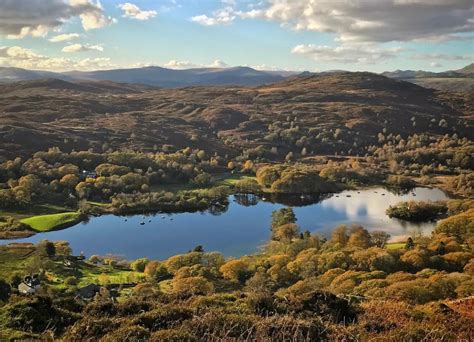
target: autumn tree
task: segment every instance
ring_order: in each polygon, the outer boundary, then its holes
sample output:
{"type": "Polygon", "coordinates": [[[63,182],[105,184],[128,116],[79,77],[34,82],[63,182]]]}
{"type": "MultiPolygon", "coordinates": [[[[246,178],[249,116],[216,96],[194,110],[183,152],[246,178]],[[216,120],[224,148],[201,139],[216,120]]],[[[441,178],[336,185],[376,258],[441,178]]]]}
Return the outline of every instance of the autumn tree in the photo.
{"type": "Polygon", "coordinates": [[[230,260],[220,267],[219,271],[221,272],[224,278],[236,282],[243,283],[248,277],[249,272],[247,263],[240,259],[234,259],[230,260]]]}
{"type": "Polygon", "coordinates": [[[373,244],[378,247],[380,248],[384,248],[385,245],[389,240],[391,236],[387,233],[383,231],[374,231],[370,233],[370,237],[373,244]]]}

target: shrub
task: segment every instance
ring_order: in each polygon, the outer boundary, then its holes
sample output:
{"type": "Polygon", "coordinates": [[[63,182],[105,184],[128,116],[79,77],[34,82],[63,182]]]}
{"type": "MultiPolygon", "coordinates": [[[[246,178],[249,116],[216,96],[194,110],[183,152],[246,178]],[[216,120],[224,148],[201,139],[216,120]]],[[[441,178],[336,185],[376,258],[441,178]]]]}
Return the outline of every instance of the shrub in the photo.
{"type": "Polygon", "coordinates": [[[192,313],[189,309],[176,305],[163,305],[153,310],[144,313],[137,317],[133,319],[133,324],[139,325],[143,326],[153,332],[154,331],[169,328],[179,324],[193,317],[192,313]]]}
{"type": "Polygon", "coordinates": [[[147,258],[139,258],[141,259],[137,259],[131,263],[131,268],[136,271],[139,272],[144,272],[146,266],[149,262],[149,259],[147,258]]]}
{"type": "Polygon", "coordinates": [[[78,280],[77,278],[73,276],[69,276],[64,279],[64,283],[69,286],[73,286],[78,284],[78,280]]]}
{"type": "Polygon", "coordinates": [[[139,342],[143,341],[148,340],[150,334],[148,330],[143,327],[136,325],[129,326],[122,326],[110,332],[100,339],[101,342],[139,342]]]}
{"type": "Polygon", "coordinates": [[[151,334],[149,341],[152,342],[183,342],[181,341],[191,342],[198,341],[198,338],[191,332],[181,329],[166,329],[162,330],[159,330],[151,334]]]}

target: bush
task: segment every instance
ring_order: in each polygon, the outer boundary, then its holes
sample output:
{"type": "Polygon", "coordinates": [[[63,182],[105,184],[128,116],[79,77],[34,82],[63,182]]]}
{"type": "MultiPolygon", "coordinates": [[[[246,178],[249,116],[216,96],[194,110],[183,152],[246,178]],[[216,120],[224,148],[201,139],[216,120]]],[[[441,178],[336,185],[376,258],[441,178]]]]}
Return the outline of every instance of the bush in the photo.
{"type": "Polygon", "coordinates": [[[150,334],[148,330],[140,326],[136,325],[129,326],[123,326],[110,332],[103,337],[100,341],[103,342],[139,342],[148,340],[150,334]]]}
{"type": "Polygon", "coordinates": [[[149,259],[147,258],[139,258],[141,259],[137,259],[131,263],[131,268],[136,271],[139,272],[144,272],[146,266],[149,262],[149,259]]]}
{"type": "Polygon", "coordinates": [[[78,284],[78,280],[77,278],[73,276],[69,276],[64,279],[64,283],[69,286],[74,286],[78,284]]]}
{"type": "Polygon", "coordinates": [[[193,318],[192,312],[188,309],[177,305],[162,305],[160,307],[148,312],[142,314],[133,320],[134,324],[140,325],[145,327],[151,331],[155,331],[172,327],[181,323],[186,320],[193,318]]]}
{"type": "Polygon", "coordinates": [[[183,341],[190,342],[198,341],[198,338],[192,333],[182,329],[163,329],[165,330],[160,330],[153,333],[150,337],[149,342],[181,342],[183,341]]]}

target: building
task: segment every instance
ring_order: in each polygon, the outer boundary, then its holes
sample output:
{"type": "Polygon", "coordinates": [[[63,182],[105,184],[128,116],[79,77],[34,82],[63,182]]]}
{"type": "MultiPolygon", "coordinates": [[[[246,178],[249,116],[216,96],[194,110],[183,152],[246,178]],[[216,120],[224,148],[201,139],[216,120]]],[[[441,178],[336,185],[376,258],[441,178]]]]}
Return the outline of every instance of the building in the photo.
{"type": "Polygon", "coordinates": [[[18,285],[18,290],[20,294],[27,294],[25,295],[35,294],[37,290],[41,288],[41,283],[38,275],[36,274],[35,274],[31,276],[25,276],[23,281],[18,285]]]}

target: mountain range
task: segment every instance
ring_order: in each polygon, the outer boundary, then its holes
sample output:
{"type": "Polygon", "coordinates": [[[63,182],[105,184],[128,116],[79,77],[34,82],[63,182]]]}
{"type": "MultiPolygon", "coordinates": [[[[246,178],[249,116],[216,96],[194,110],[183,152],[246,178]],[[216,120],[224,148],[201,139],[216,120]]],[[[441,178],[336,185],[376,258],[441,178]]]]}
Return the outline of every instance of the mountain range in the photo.
{"type": "Polygon", "coordinates": [[[68,81],[99,81],[104,80],[122,83],[129,83],[142,84],[167,88],[173,88],[202,85],[235,85],[248,86],[265,84],[283,80],[288,74],[288,72],[279,72],[261,71],[246,67],[218,68],[203,68],[185,69],[179,70],[153,66],[149,67],[91,71],[75,71],[60,73],[30,70],[15,68],[0,68],[0,82],[7,82],[49,78],[53,78],[68,81]]]}
{"type": "MultiPolygon", "coordinates": [[[[193,86],[223,86],[227,85],[248,86],[257,86],[276,82],[299,75],[312,75],[320,73],[284,71],[268,71],[256,70],[249,67],[214,68],[170,69],[154,66],[150,67],[89,71],[51,72],[8,67],[0,67],[0,83],[50,78],[68,81],[110,81],[114,82],[138,84],[166,88],[175,88],[193,86]]],[[[414,83],[425,87],[449,91],[474,91],[474,63],[458,70],[441,72],[437,73],[419,70],[399,70],[381,73],[384,76],[414,83]]],[[[337,73],[344,72],[342,69],[323,73],[337,73]]]]}

